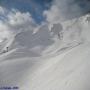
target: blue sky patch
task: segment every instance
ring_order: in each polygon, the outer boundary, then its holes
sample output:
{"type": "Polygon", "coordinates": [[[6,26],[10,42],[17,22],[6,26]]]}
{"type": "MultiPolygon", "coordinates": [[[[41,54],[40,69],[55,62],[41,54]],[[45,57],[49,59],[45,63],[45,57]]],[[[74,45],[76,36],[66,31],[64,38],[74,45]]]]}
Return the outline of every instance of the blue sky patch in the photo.
{"type": "Polygon", "coordinates": [[[44,18],[42,14],[45,9],[49,9],[51,5],[52,0],[0,0],[0,5],[6,7],[8,9],[14,8],[20,10],[22,12],[30,12],[32,16],[37,23],[39,23],[44,20],[44,18]]]}

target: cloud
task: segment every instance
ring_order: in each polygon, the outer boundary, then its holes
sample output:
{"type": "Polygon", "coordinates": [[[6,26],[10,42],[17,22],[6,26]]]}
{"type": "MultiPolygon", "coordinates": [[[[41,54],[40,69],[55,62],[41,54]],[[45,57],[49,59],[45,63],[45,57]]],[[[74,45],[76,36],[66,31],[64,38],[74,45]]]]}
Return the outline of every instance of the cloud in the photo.
{"type": "Polygon", "coordinates": [[[81,1],[81,0],[76,1],[78,0],[53,0],[53,2],[51,8],[49,10],[45,10],[43,13],[43,14],[46,18],[46,22],[47,21],[51,23],[58,22],[65,20],[63,21],[70,19],[81,16],[82,15],[86,12],[88,12],[90,9],[89,4],[90,6],[90,1],[86,1],[85,3],[85,0],[81,1]],[[83,6],[80,5],[84,4],[83,5],[83,6]]]}
{"type": "Polygon", "coordinates": [[[8,30],[10,29],[6,26],[5,26],[3,22],[0,22],[0,42],[1,42],[5,39],[10,37],[11,35],[11,31],[8,30]]]}
{"type": "Polygon", "coordinates": [[[46,21],[51,22],[49,23],[57,22],[61,20],[60,16],[61,12],[60,14],[59,9],[56,5],[53,5],[50,10],[44,11],[43,15],[44,14],[45,17],[46,15],[46,21]]]}
{"type": "Polygon", "coordinates": [[[28,12],[23,13],[18,10],[13,9],[9,10],[5,9],[4,7],[0,7],[0,42],[3,41],[6,37],[8,39],[12,37],[18,33],[22,31],[28,30],[32,30],[37,26],[35,22],[31,16],[32,15],[28,12]]]}

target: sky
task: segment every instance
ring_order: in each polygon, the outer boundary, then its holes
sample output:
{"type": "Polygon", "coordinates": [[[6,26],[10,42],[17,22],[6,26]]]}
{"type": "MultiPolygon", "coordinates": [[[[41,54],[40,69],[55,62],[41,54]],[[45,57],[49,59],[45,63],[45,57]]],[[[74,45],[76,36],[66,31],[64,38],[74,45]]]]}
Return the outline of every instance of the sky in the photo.
{"type": "MultiPolygon", "coordinates": [[[[45,21],[45,17],[43,16],[43,12],[46,10],[50,9],[52,7],[52,3],[58,2],[57,6],[60,6],[60,8],[58,8],[63,10],[63,7],[64,9],[67,8],[69,6],[70,11],[71,9],[72,7],[73,9],[72,10],[71,13],[74,13],[72,11],[76,11],[75,12],[73,16],[80,11],[76,10],[76,9],[80,9],[81,7],[83,13],[84,12],[88,12],[88,7],[90,10],[90,3],[88,5],[88,1],[89,3],[90,1],[90,0],[0,0],[0,5],[10,10],[11,9],[13,8],[16,9],[20,10],[22,12],[29,12],[32,16],[32,17],[39,25],[44,19],[45,21]],[[70,4],[68,6],[66,5],[67,6],[63,5],[66,3],[70,4]],[[73,4],[73,7],[72,6],[73,4]]],[[[65,10],[66,13],[69,12],[68,9],[66,12],[65,10]]],[[[65,11],[63,11],[61,11],[63,12],[65,11]]]]}
{"type": "Polygon", "coordinates": [[[43,20],[44,20],[44,17],[42,15],[43,11],[49,9],[51,5],[52,0],[0,0],[0,5],[1,5],[7,8],[8,9],[14,8],[20,10],[22,12],[30,12],[32,16],[35,20],[38,24],[39,23],[43,20]]]}
{"type": "Polygon", "coordinates": [[[74,18],[79,17],[90,12],[90,0],[0,0],[0,42],[4,40],[6,38],[10,39],[11,37],[16,35],[16,33],[18,33],[22,31],[31,30],[35,30],[35,28],[39,27],[43,22],[48,24],[46,25],[48,25],[60,22],[60,24],[63,20],[66,21],[64,20],[69,20],[74,18]]]}

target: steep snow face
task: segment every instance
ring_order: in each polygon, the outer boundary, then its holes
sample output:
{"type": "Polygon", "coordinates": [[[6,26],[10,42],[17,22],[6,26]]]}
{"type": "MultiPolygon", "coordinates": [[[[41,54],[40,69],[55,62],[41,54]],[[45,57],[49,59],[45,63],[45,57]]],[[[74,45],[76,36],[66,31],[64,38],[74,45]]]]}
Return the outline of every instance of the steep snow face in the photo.
{"type": "Polygon", "coordinates": [[[1,53],[0,56],[0,85],[3,86],[18,86],[20,90],[90,90],[90,84],[89,86],[90,76],[90,70],[89,72],[90,64],[90,19],[90,15],[88,15],[68,21],[55,23],[53,25],[45,24],[41,25],[35,32],[32,30],[28,30],[24,32],[21,32],[14,37],[8,41],[6,40],[2,43],[3,49],[6,49],[6,47],[9,47],[7,53],[1,53]]]}
{"type": "Polygon", "coordinates": [[[77,18],[76,19],[70,21],[69,22],[67,21],[67,22],[63,23],[65,25],[65,27],[67,30],[70,30],[73,33],[68,36],[72,35],[74,37],[75,36],[76,38],[78,38],[77,40],[79,40],[79,38],[81,39],[82,37],[83,39],[88,41],[89,40],[89,36],[90,36],[90,30],[89,30],[90,29],[90,15],[86,15],[86,16],[81,17],[79,19],[77,18]],[[72,35],[73,34],[73,35],[72,35]],[[76,35],[77,34],[77,35],[76,35]]]}
{"type": "Polygon", "coordinates": [[[78,47],[72,49],[68,51],[65,51],[64,53],[54,57],[45,59],[46,58],[41,59],[43,60],[40,64],[40,60],[37,67],[36,65],[36,69],[33,69],[32,73],[29,72],[27,75],[28,75],[25,81],[24,82],[22,89],[23,90],[30,90],[28,89],[33,90],[89,90],[90,88],[89,82],[90,78],[90,71],[87,69],[90,68],[90,43],[86,44],[83,44],[78,47]]]}
{"type": "Polygon", "coordinates": [[[90,38],[90,15],[87,15],[85,16],[71,20],[65,22],[61,22],[55,23],[51,25],[47,24],[49,25],[45,24],[41,25],[35,33],[33,32],[37,29],[33,30],[28,30],[24,32],[22,32],[18,34],[14,37],[14,41],[12,45],[9,47],[13,48],[17,48],[18,46],[18,50],[24,51],[31,52],[31,51],[36,53],[37,54],[36,56],[41,55],[43,55],[41,54],[45,52],[45,53],[47,52],[49,53],[56,50],[67,47],[76,46],[81,43],[83,43],[87,41],[90,41],[89,36],[90,38]]]}
{"type": "MultiPolygon", "coordinates": [[[[12,37],[7,37],[8,38],[4,39],[5,37],[1,37],[2,40],[4,40],[4,41],[0,43],[1,44],[0,49],[1,47],[1,54],[8,46],[10,51],[11,50],[17,48],[20,52],[24,52],[26,56],[31,52],[35,53],[34,57],[35,56],[41,56],[46,54],[50,54],[53,53],[53,54],[59,50],[63,49],[61,48],[72,47],[77,46],[78,44],[88,41],[90,41],[89,36],[90,38],[90,29],[89,31],[90,25],[90,16],[88,13],[88,15],[78,18],[63,22],[52,23],[54,24],[50,25],[49,23],[47,24],[45,23],[39,26],[40,27],[36,27],[37,29],[37,31],[34,27],[32,30],[29,30],[29,29],[22,32],[21,30],[18,34],[15,34],[17,35],[8,32],[8,33],[5,31],[7,30],[3,30],[4,35],[2,36],[10,36],[12,37]],[[9,35],[6,35],[7,33],[9,35]]],[[[21,54],[20,56],[22,56],[21,54]]]]}

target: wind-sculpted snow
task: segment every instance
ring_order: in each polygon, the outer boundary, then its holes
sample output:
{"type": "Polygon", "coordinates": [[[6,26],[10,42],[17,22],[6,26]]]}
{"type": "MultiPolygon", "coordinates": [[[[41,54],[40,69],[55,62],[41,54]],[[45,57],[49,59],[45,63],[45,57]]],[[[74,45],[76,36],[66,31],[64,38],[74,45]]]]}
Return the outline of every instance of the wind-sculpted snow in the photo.
{"type": "Polygon", "coordinates": [[[54,23],[54,24],[50,26],[49,23],[47,25],[46,23],[40,26],[37,31],[33,30],[27,30],[23,32],[18,33],[14,38],[14,35],[11,39],[7,39],[2,42],[0,48],[1,53],[0,54],[0,85],[3,86],[15,86],[19,87],[19,90],[90,90],[89,80],[90,78],[90,74],[89,70],[90,66],[90,29],[90,15],[87,15],[82,17],[63,22],[54,23]],[[8,46],[8,50],[6,50],[7,48],[8,46]]]}

